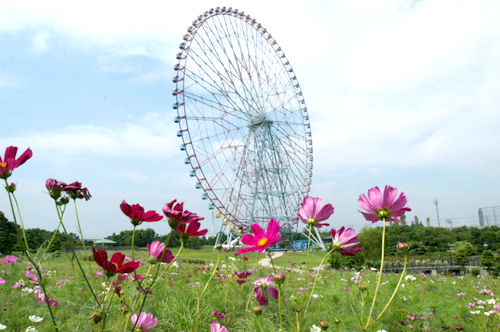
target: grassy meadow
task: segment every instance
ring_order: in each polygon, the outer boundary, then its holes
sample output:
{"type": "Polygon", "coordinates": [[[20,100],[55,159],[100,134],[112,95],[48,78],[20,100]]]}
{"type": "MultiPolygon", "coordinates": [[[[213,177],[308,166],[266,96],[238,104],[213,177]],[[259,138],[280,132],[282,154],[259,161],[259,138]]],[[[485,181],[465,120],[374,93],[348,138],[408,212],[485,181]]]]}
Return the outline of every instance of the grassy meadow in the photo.
{"type": "MultiPolygon", "coordinates": [[[[260,306],[263,310],[261,315],[254,314],[253,308],[259,305],[254,295],[252,282],[273,273],[273,269],[258,266],[258,260],[265,258],[265,254],[249,253],[246,262],[239,256],[221,251],[219,265],[207,286],[220,254],[207,246],[200,250],[187,250],[179,255],[175,264],[149,264],[146,250],[135,250],[134,259],[145,262],[135,273],[146,277],[142,282],[144,287],[156,274],[161,280],[147,295],[138,291],[136,282],[130,276],[120,283],[120,298],[106,282],[107,277],[92,259],[85,259],[82,250],[77,253],[99,300],[107,296],[109,305],[106,326],[107,331],[131,331],[130,314],[143,311],[152,313],[159,321],[152,331],[210,331],[210,321],[215,320],[213,309],[225,314],[220,323],[230,331],[279,331],[279,302],[269,297],[269,306],[260,306]],[[236,283],[240,278],[234,274],[238,272],[253,272],[244,283],[236,283]],[[203,292],[200,303],[199,328],[196,327],[197,295],[203,292]],[[133,306],[139,296],[147,296],[143,307],[133,306]]],[[[404,278],[392,304],[379,321],[367,331],[437,331],[448,330],[483,331],[499,331],[500,322],[497,306],[500,300],[497,296],[498,278],[449,275],[432,276],[425,275],[411,275],[404,278]]],[[[327,322],[331,331],[363,331],[362,326],[367,317],[378,275],[376,271],[365,269],[359,271],[325,269],[319,272],[316,287],[311,294],[316,275],[314,270],[305,271],[306,254],[298,252],[288,252],[273,261],[288,275],[281,287],[283,298],[283,325],[285,331],[311,331],[313,325],[319,326],[321,321],[327,322]]],[[[79,270],[69,254],[57,256],[49,256],[41,262],[44,272],[48,295],[58,303],[51,308],[60,331],[101,331],[102,321],[95,323],[98,311],[93,298],[79,270]]],[[[20,256],[16,263],[2,264],[0,277],[6,282],[0,286],[0,300],[2,304],[0,324],[7,326],[5,331],[25,331],[30,325],[40,331],[54,331],[46,305],[40,305],[33,293],[34,283],[24,274],[29,264],[20,256]],[[44,320],[35,324],[28,319],[33,314],[44,320]]],[[[388,273],[383,276],[374,316],[378,316],[389,299],[399,279],[398,275],[388,273]]],[[[318,266],[325,252],[312,252],[309,258],[310,267],[318,266]]],[[[116,275],[108,281],[116,281],[116,275]]],[[[132,252],[123,252],[128,257],[132,252]]]]}

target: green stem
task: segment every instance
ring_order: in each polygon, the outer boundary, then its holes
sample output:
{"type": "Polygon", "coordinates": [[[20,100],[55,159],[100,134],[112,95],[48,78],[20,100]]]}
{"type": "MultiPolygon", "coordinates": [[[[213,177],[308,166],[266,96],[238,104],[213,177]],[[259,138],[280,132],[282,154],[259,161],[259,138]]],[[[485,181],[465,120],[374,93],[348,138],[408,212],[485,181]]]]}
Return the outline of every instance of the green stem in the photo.
{"type": "Polygon", "coordinates": [[[48,245],[47,244],[46,252],[49,252],[50,248],[51,245],[56,236],[59,232],[59,228],[61,227],[61,221],[60,221],[58,226],[54,232],[48,245]]]}
{"type": "Polygon", "coordinates": [[[134,224],[133,234],[132,237],[132,241],[131,245],[132,245],[131,251],[132,261],[134,261],[134,245],[135,237],[136,229],[136,225],[134,224]]]}
{"type": "Polygon", "coordinates": [[[320,264],[317,271],[313,285],[306,307],[304,311],[303,317],[304,319],[306,315],[311,302],[314,291],[316,287],[317,282],[320,274],[320,269],[323,264],[325,260],[334,250],[335,249],[332,249],[325,255],[320,264]]]}
{"type": "Polygon", "coordinates": [[[384,262],[385,254],[385,241],[386,225],[386,221],[384,217],[383,222],[383,230],[382,239],[381,258],[379,274],[379,275],[375,291],[370,311],[368,319],[364,329],[365,331],[371,325],[370,323],[373,313],[378,293],[378,292],[381,282],[383,271],[384,262]]]}
{"type": "Polygon", "coordinates": [[[87,258],[89,257],[88,255],[84,237],[81,227],[78,210],[77,208],[76,199],[73,199],[74,203],[75,210],[77,223],[78,230],[81,238],[82,243],[84,250],[85,256],[88,262],[89,268],[91,270],[90,260],[87,258]]]}
{"type": "MultiPolygon", "coordinates": [[[[59,332],[55,318],[49,301],[49,297],[45,287],[42,271],[40,270],[39,266],[33,259],[29,251],[29,247],[27,241],[25,230],[20,212],[20,208],[15,195],[7,190],[8,195],[13,217],[16,226],[16,232],[18,237],[18,241],[22,243],[21,235],[18,228],[19,227],[14,209],[12,198],[14,198],[18,212],[22,232],[24,241],[26,247],[22,247],[23,252],[36,270],[38,275],[39,280],[39,284],[41,285],[48,309],[55,331],[59,332]]],[[[5,178],[6,188],[7,189],[8,184],[5,178]]]]}
{"type": "Polygon", "coordinates": [[[398,283],[389,301],[386,305],[382,311],[378,316],[373,322],[370,326],[371,326],[380,319],[390,305],[394,298],[402,282],[404,276],[406,272],[407,266],[407,255],[405,255],[405,261],[404,268],[402,272],[398,283]]]}
{"type": "Polygon", "coordinates": [[[309,260],[310,248],[311,236],[312,228],[312,224],[309,225],[308,239],[308,243],[306,251],[306,267],[305,284],[305,288],[307,287],[308,281],[309,260]]]}

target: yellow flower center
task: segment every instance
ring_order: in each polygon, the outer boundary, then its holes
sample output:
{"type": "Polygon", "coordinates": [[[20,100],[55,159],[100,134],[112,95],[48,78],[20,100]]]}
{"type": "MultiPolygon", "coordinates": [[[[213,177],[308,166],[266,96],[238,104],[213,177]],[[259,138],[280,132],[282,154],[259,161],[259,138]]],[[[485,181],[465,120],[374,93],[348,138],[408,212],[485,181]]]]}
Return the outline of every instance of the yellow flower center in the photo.
{"type": "Polygon", "coordinates": [[[263,238],[258,241],[258,246],[262,246],[261,247],[267,244],[268,240],[267,238],[263,238]]]}
{"type": "Polygon", "coordinates": [[[317,221],[315,218],[312,217],[308,219],[307,222],[308,225],[315,225],[317,221]]]}
{"type": "Polygon", "coordinates": [[[378,212],[378,217],[381,219],[385,219],[385,220],[389,218],[391,214],[390,211],[389,211],[385,209],[380,209],[378,212]]]}
{"type": "Polygon", "coordinates": [[[6,166],[7,168],[7,163],[5,162],[0,162],[0,166],[5,168],[6,166]]]}

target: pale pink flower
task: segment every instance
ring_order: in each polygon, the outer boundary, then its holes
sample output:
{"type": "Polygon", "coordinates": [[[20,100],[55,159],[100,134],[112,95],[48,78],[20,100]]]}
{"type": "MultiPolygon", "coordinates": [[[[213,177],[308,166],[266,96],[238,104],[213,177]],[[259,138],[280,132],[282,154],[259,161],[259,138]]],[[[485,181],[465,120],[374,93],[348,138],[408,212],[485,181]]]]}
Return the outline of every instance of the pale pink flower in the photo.
{"type": "Polygon", "coordinates": [[[329,204],[324,205],[322,199],[308,196],[306,196],[302,202],[302,206],[298,215],[303,223],[319,228],[323,226],[329,226],[329,224],[323,223],[319,222],[326,220],[333,214],[334,210],[333,205],[329,204]]]}
{"type": "Polygon", "coordinates": [[[394,218],[401,217],[406,212],[412,210],[405,206],[408,201],[403,192],[397,198],[397,189],[387,185],[386,184],[383,195],[378,187],[371,188],[368,192],[368,198],[363,194],[360,195],[358,202],[361,208],[367,211],[367,212],[358,211],[362,213],[366,220],[376,222],[380,220],[391,221],[401,221],[394,218]]]}
{"type": "Polygon", "coordinates": [[[1,264],[16,263],[18,259],[16,256],[12,255],[7,255],[7,257],[6,255],[2,261],[1,259],[1,264]]]}
{"type": "Polygon", "coordinates": [[[212,322],[210,326],[210,332],[229,332],[225,326],[221,326],[220,323],[216,322],[212,322]]]}
{"type": "Polygon", "coordinates": [[[143,332],[147,332],[155,326],[157,325],[158,319],[156,318],[153,319],[153,315],[150,313],[141,312],[139,316],[139,318],[137,318],[137,314],[132,315],[131,318],[132,323],[135,324],[135,327],[143,332]]]}
{"type": "Polygon", "coordinates": [[[148,248],[150,258],[155,261],[169,264],[170,263],[174,260],[174,256],[170,250],[166,248],[166,244],[158,241],[154,241],[150,244],[147,244],[147,250],[148,248]]]}

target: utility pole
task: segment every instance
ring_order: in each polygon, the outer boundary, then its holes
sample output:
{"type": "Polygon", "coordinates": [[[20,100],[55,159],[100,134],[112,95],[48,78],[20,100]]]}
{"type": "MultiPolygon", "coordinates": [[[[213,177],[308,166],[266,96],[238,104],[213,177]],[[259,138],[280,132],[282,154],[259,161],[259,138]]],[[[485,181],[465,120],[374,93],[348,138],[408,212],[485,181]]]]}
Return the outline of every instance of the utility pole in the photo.
{"type": "Polygon", "coordinates": [[[438,208],[438,199],[436,198],[435,197],[433,201],[436,207],[436,210],[438,222],[438,227],[442,227],[440,226],[440,222],[438,208]]]}

